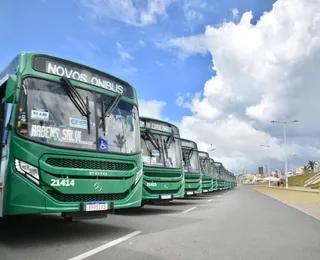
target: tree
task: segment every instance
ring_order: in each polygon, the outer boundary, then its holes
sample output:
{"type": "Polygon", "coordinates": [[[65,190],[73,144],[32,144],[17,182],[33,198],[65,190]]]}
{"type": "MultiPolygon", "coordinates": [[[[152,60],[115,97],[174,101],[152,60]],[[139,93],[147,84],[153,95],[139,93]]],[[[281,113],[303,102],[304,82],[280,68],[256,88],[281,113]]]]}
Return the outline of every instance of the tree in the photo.
{"type": "Polygon", "coordinates": [[[309,167],[307,166],[303,166],[303,173],[308,173],[309,169],[309,167]]]}
{"type": "Polygon", "coordinates": [[[317,163],[314,161],[310,161],[310,159],[308,163],[308,167],[312,173],[313,171],[314,173],[315,168],[317,163]]]}
{"type": "Polygon", "coordinates": [[[124,135],[121,135],[120,132],[117,136],[116,134],[116,139],[118,139],[113,141],[117,146],[118,147],[119,147],[121,153],[121,151],[126,141],[124,135]]]}

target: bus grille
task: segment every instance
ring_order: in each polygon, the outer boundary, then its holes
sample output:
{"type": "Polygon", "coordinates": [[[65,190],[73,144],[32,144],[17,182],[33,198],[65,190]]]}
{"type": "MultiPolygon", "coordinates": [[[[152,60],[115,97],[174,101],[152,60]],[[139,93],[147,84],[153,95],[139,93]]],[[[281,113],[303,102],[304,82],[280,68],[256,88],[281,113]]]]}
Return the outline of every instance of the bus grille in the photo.
{"type": "Polygon", "coordinates": [[[202,181],[208,181],[206,182],[210,181],[208,182],[212,181],[212,177],[206,176],[202,176],[202,181]]]}
{"type": "Polygon", "coordinates": [[[143,173],[144,176],[149,177],[157,177],[174,178],[181,177],[181,173],[169,172],[147,172],[147,171],[143,173]]]}
{"type": "Polygon", "coordinates": [[[65,168],[74,168],[87,169],[106,170],[127,171],[133,170],[135,166],[131,163],[116,162],[108,161],[88,160],[76,159],[54,158],[48,158],[46,161],[47,164],[58,167],[65,168]]]}
{"type": "Polygon", "coordinates": [[[129,193],[129,190],[123,193],[109,194],[64,194],[60,193],[54,190],[50,190],[46,192],[52,197],[58,201],[63,202],[85,202],[106,201],[112,201],[121,200],[125,198],[129,193]]]}
{"type": "Polygon", "coordinates": [[[187,175],[186,173],[185,178],[187,180],[197,180],[201,177],[200,176],[199,174],[189,174],[187,175]]]}
{"type": "Polygon", "coordinates": [[[179,192],[179,189],[171,190],[152,190],[146,187],[144,187],[149,194],[157,195],[164,194],[174,194],[179,192]]]}

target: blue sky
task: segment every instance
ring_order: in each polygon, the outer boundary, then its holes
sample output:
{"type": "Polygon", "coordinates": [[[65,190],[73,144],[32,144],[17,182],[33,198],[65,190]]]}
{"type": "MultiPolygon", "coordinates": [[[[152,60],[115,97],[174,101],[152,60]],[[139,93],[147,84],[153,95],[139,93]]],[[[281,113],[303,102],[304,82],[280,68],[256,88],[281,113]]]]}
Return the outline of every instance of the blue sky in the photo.
{"type": "MultiPolygon", "coordinates": [[[[209,54],[192,56],[187,59],[183,59],[171,51],[159,47],[158,43],[172,38],[200,34],[204,32],[206,25],[218,26],[224,21],[229,21],[233,19],[232,9],[239,9],[239,17],[244,11],[252,10],[254,15],[253,24],[266,11],[270,10],[274,1],[270,0],[259,1],[255,0],[245,0],[241,1],[229,0],[201,1],[176,1],[167,7],[165,15],[155,15],[156,21],[150,24],[134,25],[120,19],[120,21],[116,11],[113,16],[108,14],[108,7],[94,9],[90,1],[72,0],[68,1],[58,0],[30,0],[26,1],[4,1],[0,10],[0,33],[3,39],[0,43],[0,68],[4,67],[17,53],[24,50],[48,53],[66,58],[95,67],[120,77],[132,84],[138,91],[139,99],[148,100],[161,100],[167,103],[163,110],[163,116],[174,120],[180,120],[182,116],[190,114],[189,110],[176,106],[177,93],[193,93],[202,91],[206,81],[214,75],[211,69],[212,63],[212,58],[209,54]]],[[[146,6],[146,1],[134,1],[134,6],[143,10],[146,6]]],[[[123,17],[126,13],[117,13],[123,17]]]]}

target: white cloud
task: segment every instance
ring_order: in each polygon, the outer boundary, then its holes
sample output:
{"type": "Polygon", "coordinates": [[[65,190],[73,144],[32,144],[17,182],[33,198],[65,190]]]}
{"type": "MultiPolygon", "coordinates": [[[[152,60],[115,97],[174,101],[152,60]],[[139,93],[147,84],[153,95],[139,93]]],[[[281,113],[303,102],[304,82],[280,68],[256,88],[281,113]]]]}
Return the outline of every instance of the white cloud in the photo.
{"type": "Polygon", "coordinates": [[[106,18],[114,20],[128,24],[134,26],[145,26],[156,23],[158,20],[167,16],[166,9],[176,0],[149,0],[145,1],[123,0],[98,0],[79,0],[82,5],[88,10],[90,11],[90,14],[93,18],[98,19],[106,18]]]}
{"type": "Polygon", "coordinates": [[[193,138],[205,148],[207,143],[213,143],[218,149],[213,153],[229,167],[235,169],[251,166],[255,168],[265,159],[266,151],[258,145],[270,139],[271,150],[270,155],[275,161],[283,161],[282,138],[282,129],[280,125],[272,125],[269,120],[286,119],[300,119],[299,123],[288,126],[288,133],[289,153],[296,153],[302,162],[311,159],[317,159],[320,153],[320,143],[318,136],[320,129],[320,121],[315,117],[319,106],[320,90],[319,86],[320,78],[320,2],[307,0],[278,0],[271,11],[264,13],[256,25],[250,24],[253,16],[250,11],[243,14],[238,23],[227,22],[218,27],[207,26],[204,34],[194,36],[171,39],[166,46],[184,53],[184,55],[211,54],[217,75],[208,80],[205,85],[202,93],[189,96],[180,95],[177,101],[179,105],[190,109],[192,116],[183,118],[180,125],[182,134],[193,138]]]}
{"type": "Polygon", "coordinates": [[[141,38],[138,43],[140,47],[145,47],[146,45],[146,44],[141,38]]]}
{"type": "Polygon", "coordinates": [[[236,20],[239,18],[239,10],[235,8],[232,9],[233,19],[236,20]]]}
{"type": "Polygon", "coordinates": [[[128,60],[132,60],[134,59],[133,56],[131,56],[128,52],[124,51],[123,46],[118,42],[116,42],[117,50],[118,55],[120,56],[121,60],[125,61],[128,60]]]}
{"type": "Polygon", "coordinates": [[[165,118],[163,118],[161,114],[162,110],[166,104],[164,101],[152,100],[147,100],[149,101],[143,100],[139,100],[139,106],[140,116],[143,116],[157,119],[168,120],[165,118]]]}

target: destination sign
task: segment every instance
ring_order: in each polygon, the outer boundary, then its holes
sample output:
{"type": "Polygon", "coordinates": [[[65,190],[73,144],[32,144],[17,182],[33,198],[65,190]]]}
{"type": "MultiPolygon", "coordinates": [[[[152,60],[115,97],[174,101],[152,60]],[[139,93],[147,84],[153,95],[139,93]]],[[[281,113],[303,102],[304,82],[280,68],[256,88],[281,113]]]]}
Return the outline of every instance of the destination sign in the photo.
{"type": "Polygon", "coordinates": [[[207,153],[203,152],[198,152],[199,157],[203,157],[208,158],[209,157],[207,153]]]}
{"type": "Polygon", "coordinates": [[[186,141],[181,141],[181,145],[185,147],[196,148],[196,147],[195,143],[186,141]]]}
{"type": "Polygon", "coordinates": [[[146,121],[140,120],[140,127],[146,128],[154,130],[166,132],[170,133],[172,132],[172,128],[168,125],[160,122],[152,121],[146,121]]]}
{"type": "Polygon", "coordinates": [[[92,69],[75,63],[50,57],[44,56],[35,56],[33,60],[33,68],[38,71],[59,76],[62,77],[66,77],[73,80],[82,82],[96,86],[125,96],[133,99],[133,88],[124,82],[121,82],[112,76],[92,69]]]}

